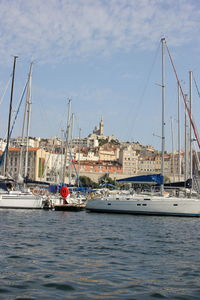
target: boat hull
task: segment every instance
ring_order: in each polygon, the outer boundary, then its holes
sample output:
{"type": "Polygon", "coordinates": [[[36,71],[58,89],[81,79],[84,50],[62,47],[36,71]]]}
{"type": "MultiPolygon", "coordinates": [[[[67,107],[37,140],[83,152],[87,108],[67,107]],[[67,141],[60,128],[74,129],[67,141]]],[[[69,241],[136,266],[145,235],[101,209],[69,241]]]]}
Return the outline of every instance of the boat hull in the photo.
{"type": "Polygon", "coordinates": [[[45,200],[40,197],[36,196],[32,194],[26,193],[6,193],[0,195],[0,208],[27,209],[42,209],[44,206],[45,200]]]}
{"type": "Polygon", "coordinates": [[[143,215],[152,215],[175,216],[181,216],[196,217],[200,217],[200,200],[198,199],[171,198],[161,198],[157,197],[156,199],[146,198],[127,199],[120,200],[112,199],[106,199],[98,198],[88,201],[86,207],[87,210],[93,212],[116,213],[121,213],[143,215]]]}

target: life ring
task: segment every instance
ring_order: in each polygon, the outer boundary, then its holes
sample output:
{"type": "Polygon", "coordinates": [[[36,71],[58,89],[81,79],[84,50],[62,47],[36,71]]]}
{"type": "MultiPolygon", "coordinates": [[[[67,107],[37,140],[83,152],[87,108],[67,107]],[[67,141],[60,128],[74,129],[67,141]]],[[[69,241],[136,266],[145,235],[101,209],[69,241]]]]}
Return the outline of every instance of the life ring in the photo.
{"type": "Polygon", "coordinates": [[[60,189],[60,193],[63,198],[67,198],[67,197],[70,193],[68,187],[63,187],[60,189]]]}

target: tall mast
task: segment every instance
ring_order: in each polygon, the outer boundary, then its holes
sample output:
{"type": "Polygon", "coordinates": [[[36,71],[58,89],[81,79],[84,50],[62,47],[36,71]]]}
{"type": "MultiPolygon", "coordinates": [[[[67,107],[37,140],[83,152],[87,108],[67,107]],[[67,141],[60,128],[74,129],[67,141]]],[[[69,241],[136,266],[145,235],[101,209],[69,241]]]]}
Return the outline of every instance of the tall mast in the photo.
{"type": "Polygon", "coordinates": [[[27,96],[26,100],[27,104],[27,115],[26,132],[26,148],[25,165],[25,172],[24,176],[26,177],[28,174],[28,153],[29,139],[30,125],[31,107],[31,94],[32,76],[32,67],[33,63],[32,62],[30,66],[29,77],[29,85],[27,91],[27,96]]]}
{"type": "Polygon", "coordinates": [[[178,95],[178,179],[180,182],[181,178],[181,141],[180,126],[180,88],[179,81],[177,81],[178,95]]]}
{"type": "Polygon", "coordinates": [[[79,128],[79,136],[78,151],[78,181],[77,179],[78,183],[78,188],[80,185],[80,150],[81,136],[81,128],[79,128]]]}
{"type": "Polygon", "coordinates": [[[173,126],[173,121],[171,116],[171,132],[172,146],[172,168],[173,180],[175,183],[175,179],[174,166],[174,141],[173,126]]]}
{"type": "Polygon", "coordinates": [[[163,182],[161,185],[161,194],[163,194],[164,190],[164,161],[165,143],[165,52],[164,50],[165,38],[163,38],[161,39],[162,47],[162,150],[161,167],[161,174],[163,177],[163,182]]]}
{"type": "Polygon", "coordinates": [[[65,148],[64,147],[64,140],[65,134],[64,136],[64,131],[62,128],[61,132],[61,136],[62,140],[61,145],[62,150],[61,155],[61,166],[59,174],[59,180],[61,184],[63,182],[64,183],[63,179],[64,175],[64,154],[65,156],[64,152],[65,148]]]}
{"type": "MultiPolygon", "coordinates": [[[[192,146],[192,125],[190,121],[190,143],[189,147],[190,155],[190,178],[192,179],[191,184],[190,194],[192,192],[193,180],[193,167],[192,146]]],[[[192,78],[193,76],[192,71],[189,71],[189,82],[190,86],[189,90],[190,96],[190,114],[192,117],[192,78]]]]}
{"type": "MultiPolygon", "coordinates": [[[[189,167],[190,172],[190,176],[191,180],[193,176],[192,167],[192,126],[190,121],[189,131],[190,129],[189,138],[189,145],[190,161],[189,159],[190,163],[190,169],[189,167]]],[[[190,104],[189,102],[190,108],[190,115],[192,115],[192,78],[193,76],[192,71],[189,71],[189,98],[190,104]]]]}
{"type": "Polygon", "coordinates": [[[23,152],[25,152],[25,153],[27,152],[27,149],[26,150],[26,152],[23,150],[25,150],[25,145],[29,144],[28,143],[27,138],[28,134],[26,131],[26,138],[25,135],[25,126],[27,130],[28,127],[30,126],[25,124],[28,122],[30,123],[30,110],[29,105],[31,97],[31,89],[32,71],[32,64],[34,63],[31,63],[28,75],[27,84],[26,99],[24,112],[22,128],[21,139],[20,157],[19,160],[19,171],[18,180],[22,181],[21,180],[23,176],[24,178],[27,174],[26,167],[26,154],[25,154],[25,164],[22,163],[23,159],[23,152]],[[24,172],[22,172],[22,164],[24,167],[24,172]],[[27,119],[28,114],[28,110],[29,112],[29,116],[27,119]],[[25,141],[25,137],[26,139],[26,144],[25,141]],[[28,120],[29,118],[29,122],[28,120]]]}
{"type": "MultiPolygon", "coordinates": [[[[188,172],[189,174],[188,169],[188,117],[186,109],[186,106],[185,109],[185,151],[184,160],[185,164],[184,177],[185,183],[188,178],[188,172]]],[[[185,99],[187,105],[188,102],[188,96],[189,95],[185,94],[185,99]]]]}
{"type": "Polygon", "coordinates": [[[66,134],[65,149],[64,165],[63,168],[63,184],[65,180],[66,167],[67,159],[69,144],[68,146],[69,142],[70,126],[70,122],[71,106],[71,99],[68,99],[68,110],[67,125],[66,134]]]}
{"type": "Polygon", "coordinates": [[[7,173],[8,161],[8,152],[10,137],[10,127],[11,123],[12,107],[13,98],[14,84],[15,74],[16,60],[18,57],[19,56],[14,56],[13,68],[12,77],[11,91],[10,100],[9,114],[8,123],[7,138],[7,142],[6,146],[7,150],[5,162],[5,166],[4,173],[5,174],[7,173]]]}
{"type": "Polygon", "coordinates": [[[70,121],[70,130],[69,145],[69,156],[70,154],[69,159],[69,183],[71,186],[72,170],[72,144],[73,133],[74,121],[74,113],[72,113],[70,121]]]}

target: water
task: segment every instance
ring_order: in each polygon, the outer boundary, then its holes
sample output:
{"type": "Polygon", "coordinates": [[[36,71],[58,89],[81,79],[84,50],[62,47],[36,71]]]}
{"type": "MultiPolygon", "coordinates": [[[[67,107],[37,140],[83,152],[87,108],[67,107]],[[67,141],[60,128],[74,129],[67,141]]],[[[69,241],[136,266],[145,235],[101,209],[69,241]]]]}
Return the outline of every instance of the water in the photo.
{"type": "Polygon", "coordinates": [[[0,299],[87,299],[200,299],[200,279],[199,275],[200,261],[200,239],[199,235],[200,229],[200,219],[196,218],[141,216],[110,214],[101,214],[81,212],[69,212],[13,210],[0,210],[0,299]]]}

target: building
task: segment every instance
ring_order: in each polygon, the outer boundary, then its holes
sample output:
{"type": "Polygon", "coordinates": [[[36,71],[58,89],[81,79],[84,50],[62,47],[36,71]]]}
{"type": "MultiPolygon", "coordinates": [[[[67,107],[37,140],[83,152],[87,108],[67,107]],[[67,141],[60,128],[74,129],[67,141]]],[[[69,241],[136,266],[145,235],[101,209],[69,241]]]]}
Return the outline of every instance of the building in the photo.
{"type": "MultiPolygon", "coordinates": [[[[45,176],[45,164],[47,155],[46,151],[40,148],[29,148],[28,151],[28,155],[27,174],[28,178],[33,179],[31,180],[41,181],[46,179],[45,176]]],[[[24,178],[25,170],[25,162],[26,160],[24,151],[22,154],[22,164],[21,162],[22,168],[21,166],[22,171],[20,173],[20,148],[14,147],[16,148],[9,148],[8,157],[7,173],[14,179],[18,179],[19,174],[20,175],[24,178]]],[[[2,171],[1,169],[1,173],[2,175],[2,171]]]]}
{"type": "Polygon", "coordinates": [[[6,146],[6,142],[2,139],[0,139],[0,151],[4,151],[4,150],[6,146]]]}
{"type": "MultiPolygon", "coordinates": [[[[159,159],[157,162],[156,157],[157,156],[149,156],[145,157],[139,157],[138,164],[138,170],[139,174],[155,174],[156,172],[157,164],[161,162],[160,161],[159,159]]],[[[159,174],[160,172],[160,164],[159,165],[159,174]]]]}
{"type": "Polygon", "coordinates": [[[122,165],[123,173],[129,175],[129,176],[134,175],[138,173],[138,155],[136,150],[133,150],[132,144],[127,146],[123,147],[119,150],[119,163],[122,165]]]}
{"type": "Polygon", "coordinates": [[[93,134],[94,134],[98,136],[104,136],[104,123],[102,117],[99,124],[99,126],[95,126],[94,131],[93,129],[93,134]]]}
{"type": "Polygon", "coordinates": [[[89,147],[85,148],[77,149],[77,151],[75,155],[75,160],[78,161],[98,161],[99,159],[99,152],[97,147],[89,147]]]}
{"type": "Polygon", "coordinates": [[[26,146],[28,141],[28,147],[30,147],[39,148],[40,146],[39,144],[40,138],[34,138],[30,137],[27,139],[24,137],[17,137],[15,138],[11,138],[10,141],[10,146],[13,148],[21,147],[22,146],[26,146]]]}
{"type": "Polygon", "coordinates": [[[119,175],[120,177],[123,173],[122,167],[119,162],[114,161],[109,162],[101,161],[80,161],[79,163],[77,162],[74,163],[74,167],[76,170],[76,174],[74,174],[75,177],[77,173],[80,176],[86,176],[90,178],[94,181],[98,182],[98,179],[105,174],[110,174],[108,175],[114,179],[114,178],[118,178],[119,175]]]}
{"type": "Polygon", "coordinates": [[[107,143],[101,146],[99,146],[99,160],[102,161],[117,161],[119,158],[119,147],[118,145],[110,144],[112,143],[107,143]]]}
{"type": "Polygon", "coordinates": [[[99,145],[99,141],[106,140],[107,142],[114,141],[112,140],[116,141],[117,140],[115,136],[105,136],[104,133],[104,122],[102,117],[98,126],[95,126],[94,130],[93,130],[92,134],[89,134],[87,138],[87,146],[90,147],[98,147],[99,145]]]}

